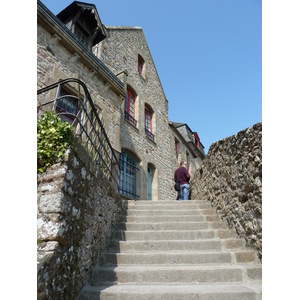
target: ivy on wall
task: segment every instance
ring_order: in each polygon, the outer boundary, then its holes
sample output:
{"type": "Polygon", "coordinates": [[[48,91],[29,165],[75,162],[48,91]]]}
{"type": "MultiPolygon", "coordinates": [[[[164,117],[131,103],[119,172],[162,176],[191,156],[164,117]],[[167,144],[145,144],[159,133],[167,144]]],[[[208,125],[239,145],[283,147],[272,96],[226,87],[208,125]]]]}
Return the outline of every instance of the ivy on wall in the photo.
{"type": "Polygon", "coordinates": [[[55,112],[47,112],[37,121],[37,164],[38,172],[45,172],[48,167],[56,163],[61,159],[63,159],[66,151],[72,142],[73,136],[74,138],[73,128],[71,124],[65,121],[62,122],[58,116],[55,112]]]}

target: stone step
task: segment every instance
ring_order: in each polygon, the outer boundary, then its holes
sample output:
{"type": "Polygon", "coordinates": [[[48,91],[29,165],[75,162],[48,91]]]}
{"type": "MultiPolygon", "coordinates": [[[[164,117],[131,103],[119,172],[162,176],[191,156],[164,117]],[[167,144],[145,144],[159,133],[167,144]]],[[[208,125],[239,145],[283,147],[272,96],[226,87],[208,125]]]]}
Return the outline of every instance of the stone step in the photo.
{"type": "Polygon", "coordinates": [[[224,239],[233,238],[237,236],[234,230],[228,230],[220,228],[221,229],[207,229],[185,230],[172,229],[166,230],[146,230],[142,231],[136,230],[117,230],[114,234],[114,238],[118,240],[190,240],[209,239],[217,237],[217,238],[224,239]]]}
{"type": "Polygon", "coordinates": [[[185,250],[210,251],[220,250],[224,249],[224,251],[231,250],[237,252],[242,249],[245,249],[245,241],[242,239],[204,239],[202,240],[150,240],[126,241],[114,240],[110,246],[108,250],[116,252],[126,252],[137,251],[137,252],[153,250],[154,251],[172,250],[176,251],[185,250]]]}
{"type": "Polygon", "coordinates": [[[159,205],[182,205],[201,204],[210,204],[208,201],[204,200],[189,200],[185,201],[167,200],[160,200],[156,201],[146,200],[127,200],[128,206],[148,205],[154,206],[159,205]]]}
{"type": "Polygon", "coordinates": [[[180,251],[176,252],[172,251],[166,252],[151,251],[147,252],[120,253],[106,253],[106,263],[109,264],[119,265],[128,264],[137,264],[141,265],[150,264],[160,264],[164,265],[173,264],[201,264],[224,263],[232,263],[234,259],[230,253],[220,252],[206,252],[184,251],[180,251]]]}
{"type": "Polygon", "coordinates": [[[219,250],[202,251],[202,252],[190,250],[170,250],[166,251],[156,250],[151,249],[150,251],[141,251],[125,252],[121,253],[112,251],[106,254],[106,263],[109,264],[121,265],[124,264],[138,264],[142,265],[147,264],[160,264],[164,265],[173,264],[202,264],[225,263],[257,263],[255,252],[251,250],[242,250],[231,252],[227,250],[223,250],[222,252],[219,250]]]}
{"type": "Polygon", "coordinates": [[[85,287],[79,299],[80,300],[106,300],[200,300],[254,300],[261,299],[261,286],[254,284],[233,284],[219,283],[217,284],[205,284],[197,285],[187,284],[185,285],[181,284],[167,285],[163,284],[157,285],[147,285],[121,284],[110,286],[101,285],[99,286],[89,286],[85,287]]]}
{"type": "Polygon", "coordinates": [[[181,215],[183,211],[186,216],[191,211],[192,215],[196,213],[202,215],[218,215],[215,209],[214,209],[207,205],[184,205],[180,206],[178,205],[170,206],[172,205],[162,206],[154,206],[148,205],[150,206],[135,206],[131,208],[128,208],[126,212],[127,215],[134,214],[143,214],[143,211],[147,216],[150,211],[152,215],[153,214],[157,214],[159,212],[164,212],[166,215],[170,213],[174,215],[178,214],[181,215]]]}
{"type": "Polygon", "coordinates": [[[97,285],[100,284],[107,284],[124,283],[129,284],[133,283],[137,284],[156,284],[169,283],[188,284],[219,283],[226,282],[230,283],[237,282],[243,283],[241,282],[257,281],[261,280],[261,265],[242,265],[215,264],[211,265],[137,265],[105,266],[98,267],[93,270],[92,278],[92,282],[97,285]]]}
{"type": "MultiPolygon", "coordinates": [[[[204,251],[213,250],[211,251],[221,250],[222,242],[218,239],[208,239],[204,240],[171,240],[167,241],[155,240],[125,241],[121,241],[115,240],[111,246],[110,245],[110,250],[113,250],[121,252],[128,252],[135,251],[139,252],[144,251],[162,251],[175,250],[173,251],[190,250],[204,251]]],[[[236,243],[232,243],[234,247],[238,248],[236,243]]]]}
{"type": "Polygon", "coordinates": [[[206,217],[202,215],[191,215],[193,216],[187,215],[172,215],[174,216],[159,214],[161,215],[144,216],[146,215],[140,216],[125,216],[121,217],[120,221],[135,222],[146,222],[150,223],[161,222],[202,222],[206,221],[206,217]]]}
{"type": "Polygon", "coordinates": [[[143,231],[122,231],[120,230],[115,232],[115,239],[128,241],[129,240],[190,240],[207,239],[211,239],[215,237],[216,230],[182,230],[180,231],[176,230],[154,231],[147,230],[143,231]]]}
{"type": "Polygon", "coordinates": [[[132,210],[136,209],[141,210],[149,210],[147,209],[154,210],[175,210],[194,209],[212,209],[210,205],[211,204],[206,203],[196,204],[184,204],[184,202],[180,202],[182,203],[168,204],[158,204],[154,205],[150,204],[146,204],[134,205],[128,206],[128,210],[132,210]]]}
{"type": "Polygon", "coordinates": [[[219,229],[226,229],[227,227],[226,223],[220,222],[184,222],[179,222],[127,222],[119,223],[117,227],[117,229],[122,230],[132,230],[136,231],[153,230],[186,230],[219,229]]]}
{"type": "MultiPolygon", "coordinates": [[[[154,210],[148,209],[143,210],[137,209],[131,209],[126,211],[127,215],[125,216],[153,216],[153,215],[157,216],[161,215],[174,216],[182,216],[186,215],[190,216],[197,215],[195,216],[202,215],[206,215],[199,209],[188,209],[190,208],[184,209],[179,209],[179,208],[175,210],[174,209],[154,210]]],[[[215,213],[211,215],[218,215],[215,213]]]]}

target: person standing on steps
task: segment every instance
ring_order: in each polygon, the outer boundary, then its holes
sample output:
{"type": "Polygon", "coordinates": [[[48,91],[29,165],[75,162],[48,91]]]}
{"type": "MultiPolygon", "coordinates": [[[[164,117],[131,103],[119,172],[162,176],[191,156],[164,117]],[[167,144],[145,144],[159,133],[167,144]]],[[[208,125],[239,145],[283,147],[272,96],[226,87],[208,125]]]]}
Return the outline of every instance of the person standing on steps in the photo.
{"type": "Polygon", "coordinates": [[[176,182],[178,179],[179,178],[180,187],[180,191],[178,193],[178,197],[177,197],[179,201],[184,200],[188,200],[190,187],[189,180],[190,180],[190,176],[187,168],[187,164],[185,161],[181,161],[180,166],[181,167],[177,168],[174,174],[174,181],[176,182]]]}

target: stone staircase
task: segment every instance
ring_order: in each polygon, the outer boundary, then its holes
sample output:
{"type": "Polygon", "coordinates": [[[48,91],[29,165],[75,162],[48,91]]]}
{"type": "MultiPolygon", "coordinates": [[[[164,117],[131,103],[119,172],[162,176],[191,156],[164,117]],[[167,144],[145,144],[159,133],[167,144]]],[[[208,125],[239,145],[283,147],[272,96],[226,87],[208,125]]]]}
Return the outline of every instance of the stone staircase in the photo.
{"type": "Polygon", "coordinates": [[[91,282],[81,291],[80,300],[106,299],[115,300],[191,300],[195,299],[210,300],[253,300],[261,299],[261,264],[257,257],[255,252],[246,248],[244,240],[238,238],[234,231],[228,228],[208,202],[199,200],[185,201],[161,201],[128,201],[128,209],[127,214],[119,225],[114,242],[107,251],[105,264],[94,269],[91,282]]]}

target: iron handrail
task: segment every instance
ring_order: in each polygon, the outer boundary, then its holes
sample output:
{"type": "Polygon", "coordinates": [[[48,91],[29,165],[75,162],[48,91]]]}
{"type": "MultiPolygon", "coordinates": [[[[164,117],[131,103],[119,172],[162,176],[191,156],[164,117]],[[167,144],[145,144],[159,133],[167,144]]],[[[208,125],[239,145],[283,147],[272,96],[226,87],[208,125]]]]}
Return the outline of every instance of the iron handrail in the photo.
{"type": "Polygon", "coordinates": [[[94,153],[96,162],[108,177],[110,181],[114,180],[117,192],[119,189],[120,167],[119,162],[102,123],[98,115],[97,110],[93,102],[85,83],[78,79],[74,78],[71,78],[62,80],[41,89],[37,91],[37,95],[40,95],[53,89],[57,88],[55,97],[49,101],[39,105],[38,110],[51,104],[51,110],[55,111],[59,115],[71,116],[73,120],[72,124],[76,135],[84,145],[85,149],[90,150],[90,156],[94,153]],[[77,100],[80,108],[78,110],[77,115],[67,112],[57,112],[57,101],[65,97],[71,97],[77,100]],[[61,86],[68,83],[78,83],[78,94],[81,86],[84,91],[84,101],[80,100],[80,95],[77,97],[73,95],[59,95],[59,93],[61,86]],[[90,106],[90,110],[88,113],[88,106],[90,106]]]}

